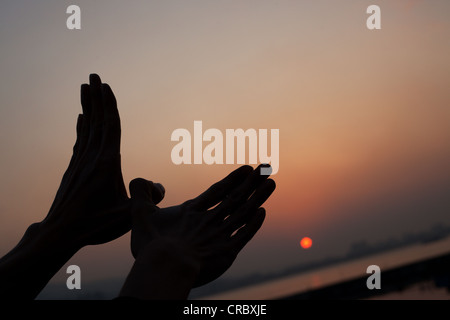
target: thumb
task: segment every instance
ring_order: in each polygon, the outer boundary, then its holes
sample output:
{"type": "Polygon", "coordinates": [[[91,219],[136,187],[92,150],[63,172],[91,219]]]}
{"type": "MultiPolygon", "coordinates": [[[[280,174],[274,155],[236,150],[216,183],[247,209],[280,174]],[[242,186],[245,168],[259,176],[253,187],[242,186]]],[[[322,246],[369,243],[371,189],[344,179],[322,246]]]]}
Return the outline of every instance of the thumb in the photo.
{"type": "Polygon", "coordinates": [[[165,195],[165,188],[159,183],[154,183],[151,181],[141,178],[136,178],[131,181],[129,186],[131,198],[134,199],[152,203],[157,204],[162,201],[165,195]]]}
{"type": "Polygon", "coordinates": [[[157,207],[153,199],[162,199],[163,195],[161,189],[152,182],[141,178],[136,178],[130,182],[129,187],[131,197],[132,209],[131,208],[133,223],[133,228],[137,227],[141,230],[145,232],[152,232],[152,223],[151,218],[153,213],[156,211],[157,207]]]}
{"type": "Polygon", "coordinates": [[[130,182],[129,187],[131,198],[132,231],[131,238],[131,252],[136,259],[143,246],[151,239],[155,238],[158,234],[158,232],[155,227],[155,219],[157,218],[155,214],[158,209],[153,200],[155,198],[154,194],[159,195],[159,199],[162,199],[161,195],[162,189],[151,182],[141,178],[137,178],[130,182]]]}

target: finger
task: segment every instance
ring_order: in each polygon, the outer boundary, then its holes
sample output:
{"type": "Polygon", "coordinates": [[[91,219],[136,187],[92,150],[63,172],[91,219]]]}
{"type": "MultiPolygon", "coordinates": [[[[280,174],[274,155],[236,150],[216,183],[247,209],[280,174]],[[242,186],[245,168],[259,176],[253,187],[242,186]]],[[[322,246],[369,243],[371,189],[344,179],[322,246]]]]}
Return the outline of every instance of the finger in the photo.
{"type": "Polygon", "coordinates": [[[158,183],[155,183],[154,186],[154,191],[152,194],[152,199],[155,204],[157,204],[162,201],[165,195],[165,189],[162,184],[158,183]]]}
{"type": "Polygon", "coordinates": [[[270,179],[267,180],[263,182],[263,183],[255,192],[246,203],[245,206],[248,210],[251,210],[256,209],[262,206],[263,204],[270,196],[274,191],[276,187],[276,184],[274,180],[270,179]]]}
{"type": "Polygon", "coordinates": [[[108,154],[112,156],[116,155],[120,153],[120,146],[121,132],[120,119],[117,107],[117,103],[114,95],[109,85],[107,84],[102,84],[102,98],[104,114],[104,119],[105,125],[104,132],[102,138],[102,152],[108,154]]]}
{"type": "Polygon", "coordinates": [[[151,188],[150,184],[153,183],[142,178],[138,178],[131,181],[129,186],[131,199],[132,228],[136,231],[136,228],[141,231],[149,235],[153,235],[155,231],[152,225],[151,218],[152,213],[156,212],[157,206],[152,202],[151,188]]]}
{"type": "Polygon", "coordinates": [[[129,185],[130,193],[132,199],[148,202],[152,203],[151,188],[152,182],[141,178],[136,178],[131,181],[129,185]]]}
{"type": "Polygon", "coordinates": [[[240,167],[232,172],[226,177],[220,181],[214,184],[196,198],[192,200],[192,205],[197,209],[202,210],[206,210],[220,202],[226,195],[228,193],[245,179],[254,169],[250,166],[245,165],[240,167]]]}
{"type": "Polygon", "coordinates": [[[262,164],[257,167],[245,180],[244,182],[234,188],[218,206],[214,210],[214,212],[219,219],[222,219],[229,215],[229,213],[233,211],[244,203],[255,190],[259,186],[268,178],[268,175],[261,175],[261,169],[269,167],[269,165],[262,164]]]}
{"type": "MultiPolygon", "coordinates": [[[[75,159],[78,153],[80,145],[81,135],[82,128],[83,122],[83,115],[81,114],[79,114],[77,119],[76,130],[76,140],[75,144],[73,148],[73,154],[71,162],[75,159]]],[[[70,168],[70,165],[69,166],[70,168]]]]}
{"type": "Polygon", "coordinates": [[[248,222],[252,217],[258,209],[269,197],[275,189],[275,183],[271,178],[262,184],[254,193],[249,200],[226,219],[223,221],[224,227],[232,232],[248,222]]]}
{"type": "Polygon", "coordinates": [[[87,147],[90,130],[91,126],[90,127],[92,112],[91,97],[90,92],[90,88],[88,84],[83,84],[80,91],[82,108],[83,112],[82,121],[80,131],[77,130],[77,139],[79,139],[78,159],[84,154],[87,147]]]}
{"type": "Polygon", "coordinates": [[[104,83],[102,85],[102,90],[104,109],[103,107],[104,111],[105,120],[108,122],[116,122],[120,121],[119,112],[118,113],[117,102],[115,96],[111,88],[108,84],[104,83]]]}
{"type": "Polygon", "coordinates": [[[157,204],[162,201],[165,195],[165,189],[161,184],[152,182],[142,178],[136,178],[131,181],[129,186],[130,188],[130,194],[132,198],[153,204],[153,205],[157,204]]]}
{"type": "Polygon", "coordinates": [[[92,109],[92,124],[98,125],[102,123],[104,118],[103,106],[102,99],[102,86],[100,77],[96,74],[91,74],[89,78],[90,80],[90,94],[92,109]]]}
{"type": "Polygon", "coordinates": [[[81,99],[81,103],[84,117],[86,121],[90,121],[92,114],[91,96],[90,91],[90,86],[87,84],[82,84],[80,92],[81,99]]]}
{"type": "Polygon", "coordinates": [[[104,126],[103,117],[103,105],[101,102],[101,80],[99,76],[95,74],[91,74],[89,78],[90,79],[89,92],[89,96],[91,108],[91,115],[89,123],[89,136],[86,149],[86,152],[89,152],[92,156],[96,156],[100,153],[101,149],[100,150],[103,135],[104,131],[103,124],[104,126]]]}
{"type": "Polygon", "coordinates": [[[238,230],[236,232],[231,238],[230,245],[230,251],[236,256],[254,236],[261,227],[264,221],[266,214],[264,208],[259,208],[254,216],[253,215],[250,221],[238,230]]]}

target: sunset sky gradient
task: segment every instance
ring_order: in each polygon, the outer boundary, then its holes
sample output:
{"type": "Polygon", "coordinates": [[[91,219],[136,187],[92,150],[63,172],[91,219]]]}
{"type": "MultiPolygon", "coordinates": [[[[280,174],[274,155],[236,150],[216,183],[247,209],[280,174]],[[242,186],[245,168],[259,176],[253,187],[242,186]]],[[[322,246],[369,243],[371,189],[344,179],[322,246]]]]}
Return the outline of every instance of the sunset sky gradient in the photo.
{"type": "MultiPolygon", "coordinates": [[[[48,211],[71,156],[77,116],[81,111],[79,95],[80,84],[88,82],[89,73],[98,73],[112,88],[116,96],[122,123],[122,165],[125,184],[137,176],[164,184],[167,195],[161,206],[178,204],[197,195],[239,165],[173,165],[170,156],[175,143],[169,138],[176,128],[185,128],[192,132],[194,120],[202,120],[204,129],[280,129],[280,169],[274,177],[278,188],[265,205],[267,217],[262,229],[243,251],[226,275],[231,276],[280,271],[292,266],[328,256],[346,253],[352,243],[362,240],[373,242],[426,229],[439,222],[450,225],[450,25],[448,0],[418,1],[399,0],[343,1],[268,1],[264,0],[224,1],[197,0],[169,1],[41,1],[7,0],[0,3],[0,149],[0,257],[18,243],[29,224],[43,220],[48,211]],[[366,8],[372,4],[380,5],[382,14],[382,30],[369,31],[366,27],[366,8]],[[81,30],[68,30],[66,9],[71,3],[81,7],[81,30]],[[309,250],[302,250],[298,242],[307,235],[315,242],[309,250]]],[[[68,264],[79,264],[86,280],[126,276],[132,263],[128,234],[112,243],[83,249],[68,264]]],[[[66,278],[61,271],[54,281],[66,278]]]]}

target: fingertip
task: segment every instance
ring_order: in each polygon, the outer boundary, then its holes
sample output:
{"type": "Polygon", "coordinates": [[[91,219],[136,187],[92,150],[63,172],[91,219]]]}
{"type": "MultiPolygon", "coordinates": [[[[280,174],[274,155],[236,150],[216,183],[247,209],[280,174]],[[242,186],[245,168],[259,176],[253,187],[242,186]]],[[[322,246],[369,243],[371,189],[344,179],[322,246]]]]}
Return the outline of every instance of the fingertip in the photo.
{"type": "Polygon", "coordinates": [[[246,204],[249,208],[253,208],[253,210],[260,207],[262,205],[263,205],[272,194],[275,190],[276,186],[275,182],[271,179],[268,179],[263,182],[255,191],[250,198],[246,204]]]}
{"type": "Polygon", "coordinates": [[[262,225],[264,221],[266,216],[266,212],[265,208],[261,207],[257,209],[256,213],[250,223],[251,226],[249,227],[256,231],[259,230],[262,225]]]}
{"type": "Polygon", "coordinates": [[[256,170],[258,171],[260,175],[267,176],[271,175],[272,173],[272,168],[270,164],[264,163],[258,166],[256,170]]]}
{"type": "Polygon", "coordinates": [[[153,184],[152,182],[142,178],[135,178],[129,183],[129,187],[130,193],[131,198],[150,199],[151,199],[151,196],[150,189],[153,184]]]}
{"type": "Polygon", "coordinates": [[[249,165],[243,165],[235,170],[227,176],[234,180],[235,179],[243,180],[244,179],[250,175],[254,170],[252,169],[254,168],[249,165]]]}
{"type": "Polygon", "coordinates": [[[129,184],[130,188],[133,187],[139,187],[147,184],[148,183],[152,183],[154,182],[138,177],[140,178],[136,178],[132,180],[131,180],[129,184]]]}
{"type": "Polygon", "coordinates": [[[95,73],[93,73],[89,75],[90,84],[93,85],[101,84],[101,79],[99,75],[95,73]]]}
{"type": "Polygon", "coordinates": [[[266,215],[266,212],[265,208],[261,207],[257,209],[257,215],[264,216],[266,215]]]}
{"type": "Polygon", "coordinates": [[[102,83],[101,86],[102,84],[102,88],[104,91],[105,92],[109,94],[113,91],[112,90],[110,86],[106,83],[102,83]]]}
{"type": "Polygon", "coordinates": [[[265,220],[266,216],[266,211],[263,207],[259,207],[261,208],[258,208],[255,215],[251,221],[250,222],[248,228],[249,226],[249,232],[255,234],[258,232],[258,231],[262,226],[265,220]]]}
{"type": "Polygon", "coordinates": [[[155,183],[155,185],[154,183],[155,187],[159,189],[163,196],[164,194],[165,196],[165,192],[166,192],[164,187],[163,185],[159,183],[155,183]]]}
{"type": "Polygon", "coordinates": [[[266,183],[270,189],[272,189],[273,192],[276,188],[276,183],[272,178],[271,180],[270,178],[266,180],[266,183]]]}
{"type": "Polygon", "coordinates": [[[257,170],[258,169],[266,167],[270,167],[270,164],[268,163],[261,163],[257,166],[257,170]]]}
{"type": "Polygon", "coordinates": [[[252,167],[249,165],[243,165],[233,171],[232,172],[230,175],[249,175],[252,171],[253,173],[253,167],[252,167]]]}
{"type": "Polygon", "coordinates": [[[117,102],[114,94],[110,86],[106,83],[102,83],[101,86],[102,93],[105,100],[105,110],[108,112],[109,116],[114,116],[112,117],[118,116],[117,106],[117,102]]]}

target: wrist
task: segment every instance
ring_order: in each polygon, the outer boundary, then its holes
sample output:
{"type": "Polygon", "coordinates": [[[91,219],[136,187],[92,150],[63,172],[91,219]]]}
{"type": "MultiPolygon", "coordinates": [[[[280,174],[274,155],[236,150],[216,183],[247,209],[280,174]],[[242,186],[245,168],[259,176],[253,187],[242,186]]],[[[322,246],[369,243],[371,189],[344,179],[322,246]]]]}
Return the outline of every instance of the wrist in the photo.
{"type": "Polygon", "coordinates": [[[183,251],[181,247],[166,239],[158,239],[152,241],[143,247],[132,268],[121,291],[120,295],[144,299],[186,299],[198,276],[200,268],[196,262],[183,251]]]}
{"type": "Polygon", "coordinates": [[[140,263],[146,263],[150,262],[154,265],[164,265],[171,268],[175,271],[179,271],[190,276],[197,276],[200,269],[200,265],[196,260],[194,256],[190,255],[188,251],[180,244],[170,239],[167,239],[162,237],[149,242],[146,246],[143,247],[136,260],[140,263]]]}
{"type": "Polygon", "coordinates": [[[66,240],[67,236],[66,232],[59,227],[58,225],[49,223],[44,220],[41,222],[32,224],[27,230],[24,235],[18,246],[22,250],[30,255],[38,254],[40,256],[50,257],[54,260],[60,258],[64,260],[64,263],[78,251],[80,247],[71,242],[66,240]]]}
{"type": "Polygon", "coordinates": [[[61,267],[76,253],[76,249],[65,248],[63,244],[56,238],[53,230],[44,227],[42,223],[33,223],[26,231],[19,243],[6,255],[0,259],[0,283],[2,283],[0,290],[0,297],[21,298],[34,299],[61,267]]]}

